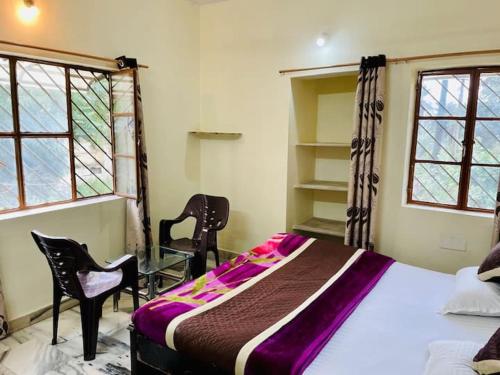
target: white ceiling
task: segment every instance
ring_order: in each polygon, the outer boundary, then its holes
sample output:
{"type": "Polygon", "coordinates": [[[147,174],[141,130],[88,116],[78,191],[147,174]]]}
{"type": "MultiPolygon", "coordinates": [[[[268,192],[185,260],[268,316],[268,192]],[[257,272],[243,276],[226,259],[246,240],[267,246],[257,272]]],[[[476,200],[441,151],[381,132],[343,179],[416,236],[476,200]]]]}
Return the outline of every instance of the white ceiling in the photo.
{"type": "Polygon", "coordinates": [[[200,5],[202,5],[212,3],[224,1],[228,1],[226,0],[188,0],[191,1],[193,3],[200,5]]]}

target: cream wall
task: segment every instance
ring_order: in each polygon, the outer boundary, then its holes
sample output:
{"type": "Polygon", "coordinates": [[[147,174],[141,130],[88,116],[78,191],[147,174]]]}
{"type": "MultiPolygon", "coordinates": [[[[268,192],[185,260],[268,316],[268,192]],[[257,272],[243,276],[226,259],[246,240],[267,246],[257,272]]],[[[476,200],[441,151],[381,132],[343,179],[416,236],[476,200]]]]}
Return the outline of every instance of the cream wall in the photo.
{"type": "MultiPolygon", "coordinates": [[[[374,7],[370,1],[320,0],[230,0],[201,7],[201,124],[209,129],[240,130],[244,135],[238,142],[224,141],[201,141],[201,187],[205,192],[228,195],[233,209],[228,232],[222,238],[224,246],[236,250],[243,250],[261,241],[274,232],[284,230],[286,221],[287,141],[291,100],[290,78],[277,73],[281,68],[311,66],[358,61],[362,55],[385,53],[389,56],[398,56],[466,50],[498,48],[500,39],[499,2],[495,0],[484,0],[480,6],[468,0],[379,0],[374,7]],[[315,46],[315,39],[321,32],[329,32],[330,39],[325,49],[315,46]]],[[[477,63],[473,58],[457,61],[442,61],[417,65],[390,65],[388,73],[388,90],[384,145],[384,156],[378,239],[378,249],[404,262],[450,272],[464,265],[477,264],[488,251],[492,219],[461,214],[436,212],[403,207],[403,199],[411,96],[417,68],[454,64],[465,65],[477,63]],[[460,252],[440,249],[439,242],[442,236],[462,236],[467,243],[467,252],[460,252]]],[[[500,55],[488,61],[500,63],[500,55]]]]}
{"type": "MultiPolygon", "coordinates": [[[[71,50],[112,57],[126,54],[150,65],[150,69],[141,71],[141,77],[150,174],[152,218],[155,238],[159,218],[176,216],[188,197],[199,189],[199,145],[187,137],[187,130],[198,127],[199,113],[199,7],[185,0],[149,0],[140,2],[132,0],[36,0],[41,12],[38,23],[32,26],[21,25],[15,17],[16,0],[0,0],[0,39],[71,50]]],[[[29,236],[29,230],[36,228],[51,234],[67,235],[88,243],[92,254],[101,261],[124,248],[124,200],[119,200],[103,204],[64,210],[10,220],[0,219],[0,274],[7,302],[7,313],[11,320],[34,311],[51,303],[52,294],[49,268],[29,236]]],[[[0,51],[5,51],[4,46],[0,45],[0,51]]]]}
{"type": "MultiPolygon", "coordinates": [[[[262,241],[272,233],[286,229],[288,137],[291,85],[288,77],[276,74],[280,68],[356,61],[363,55],[383,53],[393,56],[467,49],[496,48],[500,39],[500,24],[496,21],[500,5],[496,0],[484,0],[480,7],[472,7],[470,0],[420,1],[379,0],[376,7],[366,6],[368,2],[331,0],[231,0],[199,7],[186,0],[151,0],[140,2],[129,0],[36,0],[42,11],[38,25],[22,27],[13,16],[16,0],[0,0],[0,38],[108,56],[129,55],[152,67],[141,72],[149,159],[154,237],[159,218],[177,215],[190,195],[198,191],[229,196],[232,206],[229,226],[221,237],[223,247],[239,251],[262,241]],[[243,131],[243,137],[236,140],[201,140],[187,135],[187,130],[199,128],[243,131]],[[328,46],[320,50],[314,43],[315,36],[326,30],[331,36],[328,46]]],[[[416,65],[390,66],[389,74],[382,190],[378,239],[380,249],[402,261],[451,272],[463,265],[476,263],[487,251],[491,224],[489,218],[426,211],[403,207],[405,162],[412,89],[416,65]],[[439,249],[439,238],[448,235],[462,235],[467,242],[467,252],[462,253],[439,249]]],[[[51,303],[50,274],[47,266],[27,233],[34,227],[56,234],[62,233],[89,243],[92,253],[101,261],[123,246],[124,201],[116,200],[98,205],[56,211],[28,217],[0,221],[0,277],[3,283],[9,316],[12,320],[51,303]]],[[[463,59],[454,64],[471,64],[477,62],[463,59]]],[[[187,233],[185,226],[178,233],[187,233]]]]}
{"type": "Polygon", "coordinates": [[[473,213],[458,213],[447,210],[425,209],[406,206],[407,167],[409,158],[409,149],[412,133],[416,77],[419,70],[425,70],[468,65],[491,65],[500,63],[500,57],[474,57],[466,59],[453,59],[413,63],[409,64],[391,65],[387,82],[387,106],[383,153],[382,176],[380,201],[379,222],[377,234],[379,248],[400,261],[446,272],[454,272],[460,267],[479,264],[489,251],[492,234],[493,216],[473,213]],[[441,248],[441,241],[451,237],[466,242],[466,251],[458,251],[441,248]]]}
{"type": "Polygon", "coordinates": [[[124,246],[124,237],[125,217],[124,212],[125,200],[120,198],[109,202],[93,204],[75,208],[68,208],[10,219],[0,218],[0,274],[6,303],[8,320],[12,320],[31,313],[52,303],[52,280],[47,262],[38,249],[31,238],[30,231],[36,229],[44,233],[71,237],[78,241],[87,243],[90,251],[96,260],[101,263],[113,256],[118,257],[124,246]]]}

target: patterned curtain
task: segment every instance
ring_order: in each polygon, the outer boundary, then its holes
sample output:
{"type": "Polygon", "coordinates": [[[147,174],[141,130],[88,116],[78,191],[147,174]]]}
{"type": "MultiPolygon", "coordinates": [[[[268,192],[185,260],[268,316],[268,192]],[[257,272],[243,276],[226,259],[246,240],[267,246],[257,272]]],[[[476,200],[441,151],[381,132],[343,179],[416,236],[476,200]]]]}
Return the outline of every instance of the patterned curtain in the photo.
{"type": "Polygon", "coordinates": [[[138,174],[137,179],[138,183],[137,200],[128,198],[127,205],[126,232],[126,245],[128,253],[134,253],[147,249],[153,244],[151,230],[151,226],[149,206],[149,196],[148,173],[146,145],[143,117],[143,112],[142,99],[138,71],[137,67],[134,71],[135,85],[135,97],[136,125],[137,133],[136,137],[138,154],[138,174]]]}
{"type": "Polygon", "coordinates": [[[494,227],[492,239],[492,246],[490,247],[494,247],[499,241],[500,243],[500,180],[499,183],[496,198],[496,204],[494,220],[494,227]]]}
{"type": "Polygon", "coordinates": [[[1,283],[0,286],[0,339],[2,339],[6,337],[8,333],[9,329],[8,322],[6,316],[5,307],[5,303],[1,283]]]}
{"type": "Polygon", "coordinates": [[[381,145],[383,122],[386,59],[384,55],[362,58],[360,66],[356,96],[353,137],[351,148],[351,156],[345,241],[346,245],[372,250],[374,246],[374,228],[378,189],[380,177],[379,173],[381,154],[381,145]]]}

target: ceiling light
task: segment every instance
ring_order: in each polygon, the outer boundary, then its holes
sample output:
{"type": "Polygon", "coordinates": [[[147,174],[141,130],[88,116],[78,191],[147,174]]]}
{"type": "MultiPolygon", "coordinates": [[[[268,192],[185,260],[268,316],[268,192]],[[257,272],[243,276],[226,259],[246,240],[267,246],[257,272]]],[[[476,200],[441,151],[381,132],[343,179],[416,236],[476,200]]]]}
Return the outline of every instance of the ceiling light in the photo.
{"type": "Polygon", "coordinates": [[[324,47],[326,45],[328,38],[328,34],[324,33],[321,33],[316,40],[316,43],[318,47],[324,47]]]}
{"type": "Polygon", "coordinates": [[[34,0],[24,0],[20,5],[17,10],[18,16],[23,23],[28,24],[34,23],[37,17],[38,17],[39,11],[38,7],[34,4],[34,0]]]}

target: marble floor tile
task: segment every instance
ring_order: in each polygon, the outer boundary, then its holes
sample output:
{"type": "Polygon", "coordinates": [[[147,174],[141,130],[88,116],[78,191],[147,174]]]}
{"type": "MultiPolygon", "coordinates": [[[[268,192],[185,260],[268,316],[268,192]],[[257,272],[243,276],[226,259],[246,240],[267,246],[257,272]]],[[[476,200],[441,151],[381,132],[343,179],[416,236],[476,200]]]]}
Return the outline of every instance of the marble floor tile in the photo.
{"type": "Polygon", "coordinates": [[[71,357],[59,350],[56,346],[48,345],[35,339],[33,339],[11,350],[7,353],[2,361],[2,365],[14,374],[35,375],[51,375],[62,374],[67,375],[74,374],[76,375],[85,374],[81,365],[73,361],[71,357]]]}
{"type": "Polygon", "coordinates": [[[1,364],[0,365],[0,374],[3,375],[16,375],[16,374],[1,364]]]}
{"type": "Polygon", "coordinates": [[[83,361],[83,346],[79,308],[75,307],[60,314],[58,337],[58,343],[55,347],[51,345],[52,331],[52,318],[44,320],[22,330],[16,332],[0,342],[0,375],[130,375],[129,332],[127,328],[130,322],[130,315],[132,311],[132,300],[129,295],[123,294],[120,300],[120,308],[118,312],[113,312],[112,299],[107,300],[103,308],[103,315],[100,321],[96,360],[92,361],[83,361]]]}
{"type": "MultiPolygon", "coordinates": [[[[114,313],[112,299],[108,298],[103,307],[103,314],[100,320],[96,359],[92,361],[83,361],[83,342],[81,332],[81,324],[79,306],[74,307],[61,313],[59,318],[58,345],[51,346],[52,334],[52,318],[48,318],[19,331],[15,332],[0,342],[0,375],[130,375],[129,333],[128,327],[133,309],[132,297],[122,292],[119,304],[119,311],[114,313]]],[[[208,270],[214,267],[213,262],[208,262],[208,270]]],[[[145,303],[144,299],[140,299],[141,304],[145,303]]]]}
{"type": "MultiPolygon", "coordinates": [[[[79,311],[74,311],[73,309],[69,309],[60,314],[58,326],[58,336],[67,340],[76,336],[81,335],[81,324],[79,311]]],[[[51,340],[52,336],[52,316],[31,326],[26,329],[31,335],[41,339],[47,337],[51,340]]]]}

